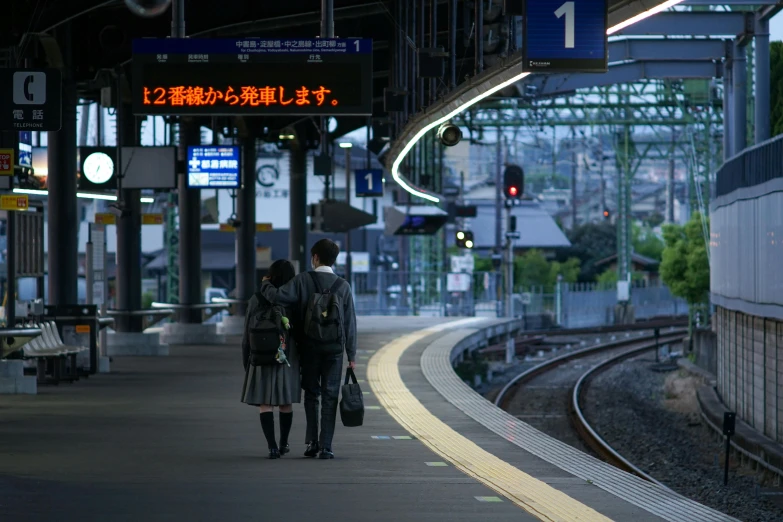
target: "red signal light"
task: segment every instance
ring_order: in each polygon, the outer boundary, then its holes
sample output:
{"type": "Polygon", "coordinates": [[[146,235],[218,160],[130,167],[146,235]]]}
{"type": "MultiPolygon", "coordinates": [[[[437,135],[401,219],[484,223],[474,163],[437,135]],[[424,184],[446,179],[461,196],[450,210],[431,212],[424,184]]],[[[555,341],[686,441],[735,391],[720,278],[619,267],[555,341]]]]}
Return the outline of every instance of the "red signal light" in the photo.
{"type": "Polygon", "coordinates": [[[516,197],[518,193],[518,191],[517,187],[513,186],[511,186],[508,191],[510,196],[512,197],[516,197]]]}

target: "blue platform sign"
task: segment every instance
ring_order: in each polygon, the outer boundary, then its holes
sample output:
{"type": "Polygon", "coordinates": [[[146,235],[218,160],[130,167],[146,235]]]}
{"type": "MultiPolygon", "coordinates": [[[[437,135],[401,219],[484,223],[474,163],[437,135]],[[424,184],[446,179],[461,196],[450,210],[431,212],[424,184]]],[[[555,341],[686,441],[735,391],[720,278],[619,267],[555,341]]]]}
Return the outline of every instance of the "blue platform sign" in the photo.
{"type": "Polygon", "coordinates": [[[379,197],[383,196],[383,173],[382,169],[355,169],[355,177],[356,197],[379,197]]]}
{"type": "Polygon", "coordinates": [[[19,147],[18,162],[19,166],[26,168],[32,168],[32,155],[33,151],[32,146],[32,131],[19,131],[19,147]]]}
{"type": "Polygon", "coordinates": [[[524,20],[523,59],[523,70],[533,72],[607,72],[607,0],[526,0],[524,20]]]}
{"type": "Polygon", "coordinates": [[[240,148],[236,146],[198,146],[188,148],[187,166],[188,170],[188,187],[193,188],[240,188],[240,148]]]}

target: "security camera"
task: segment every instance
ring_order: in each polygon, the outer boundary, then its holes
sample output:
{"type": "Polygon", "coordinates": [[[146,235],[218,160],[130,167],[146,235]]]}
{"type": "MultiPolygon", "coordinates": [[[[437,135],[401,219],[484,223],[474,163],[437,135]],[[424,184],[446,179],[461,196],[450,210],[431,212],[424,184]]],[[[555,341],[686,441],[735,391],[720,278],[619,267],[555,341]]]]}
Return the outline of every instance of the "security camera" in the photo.
{"type": "Polygon", "coordinates": [[[438,130],[437,136],[439,140],[443,145],[451,147],[456,145],[462,140],[462,133],[460,128],[450,123],[444,123],[438,130]]]}
{"type": "Polygon", "coordinates": [[[129,10],[138,16],[148,18],[156,17],[164,13],[168,8],[172,0],[125,0],[125,3],[129,10]]]}
{"type": "Polygon", "coordinates": [[[239,220],[235,217],[231,217],[227,220],[227,224],[231,227],[235,228],[239,228],[241,225],[241,221],[239,220]]]}

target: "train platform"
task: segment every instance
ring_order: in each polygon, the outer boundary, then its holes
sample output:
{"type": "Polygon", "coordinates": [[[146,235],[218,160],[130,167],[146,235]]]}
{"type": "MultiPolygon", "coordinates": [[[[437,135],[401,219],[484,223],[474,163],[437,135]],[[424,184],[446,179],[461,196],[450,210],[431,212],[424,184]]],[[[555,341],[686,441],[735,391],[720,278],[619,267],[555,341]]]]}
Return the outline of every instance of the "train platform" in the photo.
{"type": "Polygon", "coordinates": [[[278,460],[269,460],[256,409],[239,402],[243,375],[239,345],[172,347],[169,358],[115,358],[111,373],[73,384],[41,388],[37,396],[0,396],[0,510],[3,520],[28,522],[209,521],[281,520],[300,521],[608,521],[726,521],[734,519],[616,469],[543,434],[497,408],[463,384],[451,368],[450,357],[455,346],[497,324],[499,320],[402,317],[360,317],[357,375],[365,393],[365,425],[355,429],[338,425],[334,445],[335,460],[304,459],[304,415],[300,404],[295,407],[290,454],[278,460]]]}

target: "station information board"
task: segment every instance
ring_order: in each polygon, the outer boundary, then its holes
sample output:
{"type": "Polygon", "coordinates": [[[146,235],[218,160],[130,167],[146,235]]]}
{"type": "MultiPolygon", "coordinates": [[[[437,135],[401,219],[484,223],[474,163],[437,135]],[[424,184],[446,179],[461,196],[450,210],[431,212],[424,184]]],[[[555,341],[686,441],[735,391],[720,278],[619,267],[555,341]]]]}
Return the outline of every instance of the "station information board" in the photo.
{"type": "Polygon", "coordinates": [[[237,146],[190,146],[188,150],[187,164],[188,172],[188,186],[192,188],[240,188],[240,164],[239,157],[241,149],[237,146]]]}
{"type": "Polygon", "coordinates": [[[168,39],[139,39],[133,41],[133,108],[135,114],[208,115],[372,115],[372,59],[373,45],[371,39],[168,39]]]}
{"type": "Polygon", "coordinates": [[[523,50],[523,70],[533,72],[607,72],[607,0],[526,0],[525,4],[523,50]]]}

